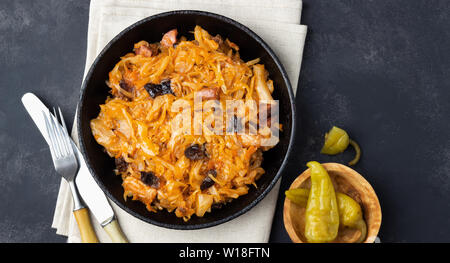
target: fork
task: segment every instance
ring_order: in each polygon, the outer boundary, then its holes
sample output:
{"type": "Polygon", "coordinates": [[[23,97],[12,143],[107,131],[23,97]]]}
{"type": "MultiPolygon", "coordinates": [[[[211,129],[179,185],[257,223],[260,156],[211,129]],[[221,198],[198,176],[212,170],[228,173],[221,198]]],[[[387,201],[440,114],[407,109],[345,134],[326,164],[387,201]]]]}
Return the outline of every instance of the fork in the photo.
{"type": "Polygon", "coordinates": [[[77,222],[81,237],[83,243],[97,243],[99,242],[90,221],[88,210],[80,199],[78,191],[74,181],[79,167],[79,165],[72,146],[71,140],[66,127],[62,113],[60,108],[58,106],[59,118],[55,108],[53,108],[54,117],[49,111],[43,111],[47,132],[50,142],[50,149],[51,155],[56,172],[64,178],[69,184],[73,198],[74,204],[73,213],[77,222]]]}

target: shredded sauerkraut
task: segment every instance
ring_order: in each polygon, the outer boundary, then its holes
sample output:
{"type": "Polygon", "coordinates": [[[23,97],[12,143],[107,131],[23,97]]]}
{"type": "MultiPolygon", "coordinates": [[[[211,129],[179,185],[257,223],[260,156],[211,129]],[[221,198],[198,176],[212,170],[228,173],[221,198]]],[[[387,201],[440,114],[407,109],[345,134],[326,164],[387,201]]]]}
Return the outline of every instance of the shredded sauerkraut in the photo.
{"type": "MultiPolygon", "coordinates": [[[[169,31],[162,39],[160,43],[151,43],[142,40],[134,45],[134,52],[122,57],[109,74],[109,79],[106,83],[111,89],[111,95],[101,107],[97,118],[91,120],[91,130],[97,142],[105,148],[108,154],[116,159],[116,172],[122,176],[125,200],[128,196],[144,203],[149,211],[167,209],[187,221],[194,214],[201,217],[213,207],[218,207],[248,192],[250,185],[256,186],[255,181],[265,172],[261,166],[263,158],[262,152],[272,147],[261,145],[261,140],[273,130],[248,116],[258,114],[258,106],[254,102],[265,101],[269,108],[273,101],[272,94],[274,87],[263,65],[256,59],[246,62],[242,61],[239,56],[239,47],[227,39],[223,40],[218,34],[214,37],[197,25],[194,30],[194,40],[189,41],[184,37],[177,39],[177,29],[169,31]],[[226,111],[222,113],[232,120],[233,127],[249,131],[256,126],[256,133],[214,133],[205,125],[199,124],[201,134],[195,134],[196,120],[193,113],[210,100],[217,100],[220,107],[230,100],[241,100],[243,107],[232,113],[226,111]],[[192,124],[192,128],[179,128],[180,124],[173,125],[181,113],[173,108],[180,101],[187,102],[180,107],[192,107],[193,111],[187,117],[192,124]],[[194,105],[195,96],[201,96],[201,105],[194,105]]],[[[214,107],[202,112],[205,119],[218,111],[214,107]]]]}

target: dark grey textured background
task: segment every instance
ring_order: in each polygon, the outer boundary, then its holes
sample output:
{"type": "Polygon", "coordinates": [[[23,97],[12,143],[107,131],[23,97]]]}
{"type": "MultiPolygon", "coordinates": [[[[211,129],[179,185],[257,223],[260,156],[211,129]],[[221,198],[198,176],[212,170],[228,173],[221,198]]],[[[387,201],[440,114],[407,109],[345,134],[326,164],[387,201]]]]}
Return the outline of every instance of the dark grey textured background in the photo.
{"type": "MultiPolygon", "coordinates": [[[[333,124],[342,127],[362,146],[363,157],[355,169],[364,175],[377,191],[383,210],[383,219],[380,237],[384,242],[450,242],[450,1],[412,0],[345,1],[315,0],[304,0],[302,23],[309,26],[296,104],[299,114],[299,126],[295,149],[282,182],[282,188],[272,230],[271,242],[289,242],[282,223],[282,211],[283,193],[295,177],[305,169],[305,163],[310,160],[346,162],[353,157],[351,150],[336,158],[319,155],[323,135],[333,124]]],[[[25,92],[34,92],[48,105],[60,105],[68,122],[72,123],[85,63],[89,1],[65,1],[55,0],[27,1],[23,0],[9,1],[2,0],[0,7],[0,172],[0,242],[65,242],[50,228],[60,179],[54,173],[47,147],[22,106],[20,99],[25,92]]]]}

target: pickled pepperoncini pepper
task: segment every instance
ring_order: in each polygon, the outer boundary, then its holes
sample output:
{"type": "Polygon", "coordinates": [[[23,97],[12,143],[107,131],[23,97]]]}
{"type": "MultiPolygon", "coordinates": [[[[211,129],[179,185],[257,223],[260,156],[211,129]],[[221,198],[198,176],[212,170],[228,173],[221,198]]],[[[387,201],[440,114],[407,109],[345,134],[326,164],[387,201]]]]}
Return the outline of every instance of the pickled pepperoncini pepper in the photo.
{"type": "Polygon", "coordinates": [[[320,243],[333,241],[336,237],[338,233],[339,223],[339,218],[338,207],[335,192],[330,178],[326,170],[320,163],[313,161],[307,163],[307,165],[311,170],[311,188],[306,208],[305,219],[305,236],[308,242],[315,243],[320,243]]]}
{"type": "Polygon", "coordinates": [[[335,126],[334,125],[329,132],[325,134],[325,141],[321,153],[331,155],[335,155],[341,153],[346,150],[349,144],[353,146],[355,150],[356,154],[355,158],[349,162],[349,165],[355,165],[359,161],[361,153],[359,145],[354,141],[350,139],[346,131],[335,126]]]}
{"type": "MultiPolygon", "coordinates": [[[[361,234],[357,243],[363,242],[366,238],[367,230],[366,224],[362,216],[362,211],[360,205],[354,200],[350,197],[340,192],[336,192],[336,196],[338,207],[339,219],[340,225],[346,226],[352,228],[358,229],[361,233],[361,234]]],[[[293,202],[301,206],[306,206],[309,195],[310,189],[298,188],[296,189],[290,189],[285,192],[286,197],[293,202]]]]}
{"type": "Polygon", "coordinates": [[[309,189],[299,188],[295,188],[297,189],[290,189],[286,191],[285,192],[286,197],[293,202],[303,207],[306,207],[309,195],[309,189]]]}
{"type": "Polygon", "coordinates": [[[345,226],[358,229],[361,233],[361,234],[357,243],[363,242],[366,238],[367,230],[366,224],[362,216],[362,211],[360,205],[354,200],[350,197],[342,193],[338,193],[337,195],[340,219],[340,223],[345,226]]]}

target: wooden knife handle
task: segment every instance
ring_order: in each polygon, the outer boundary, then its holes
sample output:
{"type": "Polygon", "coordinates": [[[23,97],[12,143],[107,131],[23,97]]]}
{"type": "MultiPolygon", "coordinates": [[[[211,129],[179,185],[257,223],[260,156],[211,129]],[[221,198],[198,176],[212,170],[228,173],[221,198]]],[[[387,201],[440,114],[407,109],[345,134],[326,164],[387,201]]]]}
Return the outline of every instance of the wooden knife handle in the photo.
{"type": "Polygon", "coordinates": [[[77,222],[81,237],[83,243],[99,243],[99,241],[97,237],[93,227],[90,220],[89,213],[87,208],[80,208],[82,209],[74,210],[73,213],[77,222]]]}
{"type": "Polygon", "coordinates": [[[111,239],[113,243],[128,243],[128,241],[124,234],[123,233],[116,219],[113,219],[112,221],[107,224],[103,226],[104,229],[107,233],[111,239]]]}

